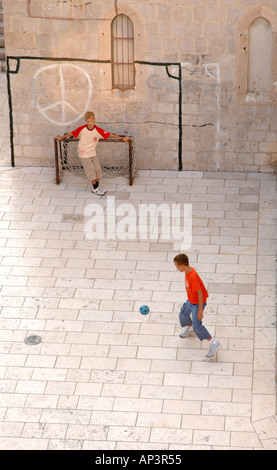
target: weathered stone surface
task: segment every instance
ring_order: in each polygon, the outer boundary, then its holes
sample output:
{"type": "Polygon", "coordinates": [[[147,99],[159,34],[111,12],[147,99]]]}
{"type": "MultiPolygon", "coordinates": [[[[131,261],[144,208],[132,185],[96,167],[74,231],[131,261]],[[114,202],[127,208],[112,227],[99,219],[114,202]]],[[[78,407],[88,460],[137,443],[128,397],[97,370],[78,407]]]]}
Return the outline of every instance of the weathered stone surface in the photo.
{"type": "Polygon", "coordinates": [[[43,136],[62,134],[81,125],[85,111],[91,109],[96,113],[97,121],[102,127],[113,132],[131,134],[135,140],[136,161],[139,168],[223,171],[274,171],[276,163],[277,95],[277,6],[275,1],[261,0],[258,8],[256,0],[241,1],[237,0],[177,0],[173,2],[150,0],[93,1],[77,0],[4,0],[5,41],[7,56],[20,57],[10,61],[10,70],[18,72],[10,75],[13,119],[15,138],[15,157],[17,164],[22,164],[21,156],[30,156],[30,164],[39,164],[40,158],[49,165],[53,163],[50,150],[43,136]],[[125,14],[132,20],[134,27],[134,51],[136,75],[136,89],[123,91],[112,89],[111,56],[111,22],[117,14],[125,14]],[[270,90],[257,92],[248,89],[249,27],[258,18],[266,19],[272,31],[272,41],[270,90]],[[33,148],[22,128],[29,124],[27,133],[33,137],[33,148]]]}

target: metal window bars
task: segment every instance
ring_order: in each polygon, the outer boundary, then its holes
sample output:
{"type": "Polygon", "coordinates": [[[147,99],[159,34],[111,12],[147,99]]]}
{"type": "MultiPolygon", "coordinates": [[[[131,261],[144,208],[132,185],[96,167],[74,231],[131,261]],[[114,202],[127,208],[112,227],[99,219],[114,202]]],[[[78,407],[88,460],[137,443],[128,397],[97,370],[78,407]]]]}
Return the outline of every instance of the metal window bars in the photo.
{"type": "Polygon", "coordinates": [[[112,22],[111,29],[112,51],[112,87],[123,90],[130,89],[134,89],[135,85],[135,76],[134,53],[134,31],[133,24],[130,18],[125,15],[121,14],[116,16],[112,22]]]}

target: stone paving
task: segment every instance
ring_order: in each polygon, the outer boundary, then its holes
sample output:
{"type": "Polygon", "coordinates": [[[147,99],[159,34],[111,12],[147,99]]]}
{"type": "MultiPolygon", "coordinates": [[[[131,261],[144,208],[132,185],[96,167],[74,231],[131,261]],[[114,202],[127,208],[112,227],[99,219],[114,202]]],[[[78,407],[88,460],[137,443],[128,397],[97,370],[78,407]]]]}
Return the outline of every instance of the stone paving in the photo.
{"type": "MultiPolygon", "coordinates": [[[[128,202],[136,207],[140,203],[191,203],[193,210],[193,243],[187,254],[206,284],[210,295],[203,322],[223,346],[216,358],[209,361],[203,360],[209,346],[194,337],[179,339],[178,312],[186,298],[182,274],[176,271],[172,261],[177,252],[171,242],[144,240],[88,240],[85,236],[85,207],[94,202],[106,207],[107,196],[100,199],[90,193],[86,179],[75,174],[65,174],[61,184],[56,187],[53,168],[10,168],[6,120],[1,124],[0,237],[0,449],[85,449],[144,450],[277,449],[276,388],[276,263],[276,178],[274,174],[141,171],[130,188],[124,177],[105,181],[108,196],[115,196],[117,204],[128,202]],[[25,339],[33,335],[41,336],[42,342],[36,345],[25,344],[25,339]],[[148,304],[152,312],[145,317],[139,314],[139,306],[148,304]]],[[[2,117],[7,111],[6,94],[2,91],[2,117]]]]}
{"type": "Polygon", "coordinates": [[[95,201],[105,207],[107,199],[91,195],[85,179],[72,173],[65,175],[60,186],[55,185],[53,168],[1,168],[1,282],[0,421],[1,449],[238,449],[277,449],[275,366],[276,331],[275,295],[276,279],[275,263],[276,241],[276,183],[274,174],[261,174],[141,171],[131,189],[124,178],[108,180],[105,185],[110,196],[115,196],[117,202],[191,202],[193,209],[193,244],[188,253],[192,265],[198,270],[208,287],[210,298],[205,314],[205,324],[223,345],[215,360],[203,361],[208,346],[194,337],[179,339],[178,312],[185,298],[183,275],[175,270],[172,260],[175,254],[172,243],[148,240],[114,241],[85,239],[84,230],[84,208],[95,201]],[[29,335],[40,335],[41,344],[30,346],[23,342],[29,335]],[[139,306],[147,303],[152,311],[146,318],[139,314],[139,306]]]}

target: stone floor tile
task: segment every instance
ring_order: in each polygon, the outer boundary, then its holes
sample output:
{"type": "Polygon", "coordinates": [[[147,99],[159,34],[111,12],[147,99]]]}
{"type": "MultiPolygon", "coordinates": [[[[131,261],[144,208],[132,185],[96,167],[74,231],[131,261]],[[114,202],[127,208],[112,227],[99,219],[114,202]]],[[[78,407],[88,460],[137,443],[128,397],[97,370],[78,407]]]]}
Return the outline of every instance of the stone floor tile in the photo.
{"type": "Polygon", "coordinates": [[[226,446],[230,445],[230,432],[226,431],[202,430],[195,430],[193,436],[193,444],[199,445],[204,444],[209,444],[213,446],[226,446]]]}
{"type": "Polygon", "coordinates": [[[170,443],[179,445],[192,444],[192,436],[193,432],[192,430],[178,429],[154,428],[151,430],[150,442],[157,443],[170,444],[170,443]]]}
{"type": "Polygon", "coordinates": [[[2,450],[22,450],[22,451],[27,449],[30,450],[48,450],[49,446],[49,440],[47,439],[22,438],[18,438],[6,437],[2,440],[1,439],[0,448],[2,450]]]}
{"type": "Polygon", "coordinates": [[[253,424],[255,430],[257,434],[261,441],[267,440],[274,439],[276,440],[277,426],[277,416],[271,416],[273,417],[263,419],[255,422],[253,424]]]}

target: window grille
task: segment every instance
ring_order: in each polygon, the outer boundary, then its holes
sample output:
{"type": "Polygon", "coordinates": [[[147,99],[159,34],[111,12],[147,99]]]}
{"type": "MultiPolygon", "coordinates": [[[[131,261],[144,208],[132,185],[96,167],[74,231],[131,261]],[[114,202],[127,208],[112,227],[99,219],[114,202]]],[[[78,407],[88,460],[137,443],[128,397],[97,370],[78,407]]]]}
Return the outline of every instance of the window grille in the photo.
{"type": "Polygon", "coordinates": [[[121,14],[116,16],[112,22],[111,28],[112,46],[112,87],[123,90],[130,89],[134,89],[135,85],[134,47],[134,31],[133,24],[130,18],[125,15],[121,14]]]}

